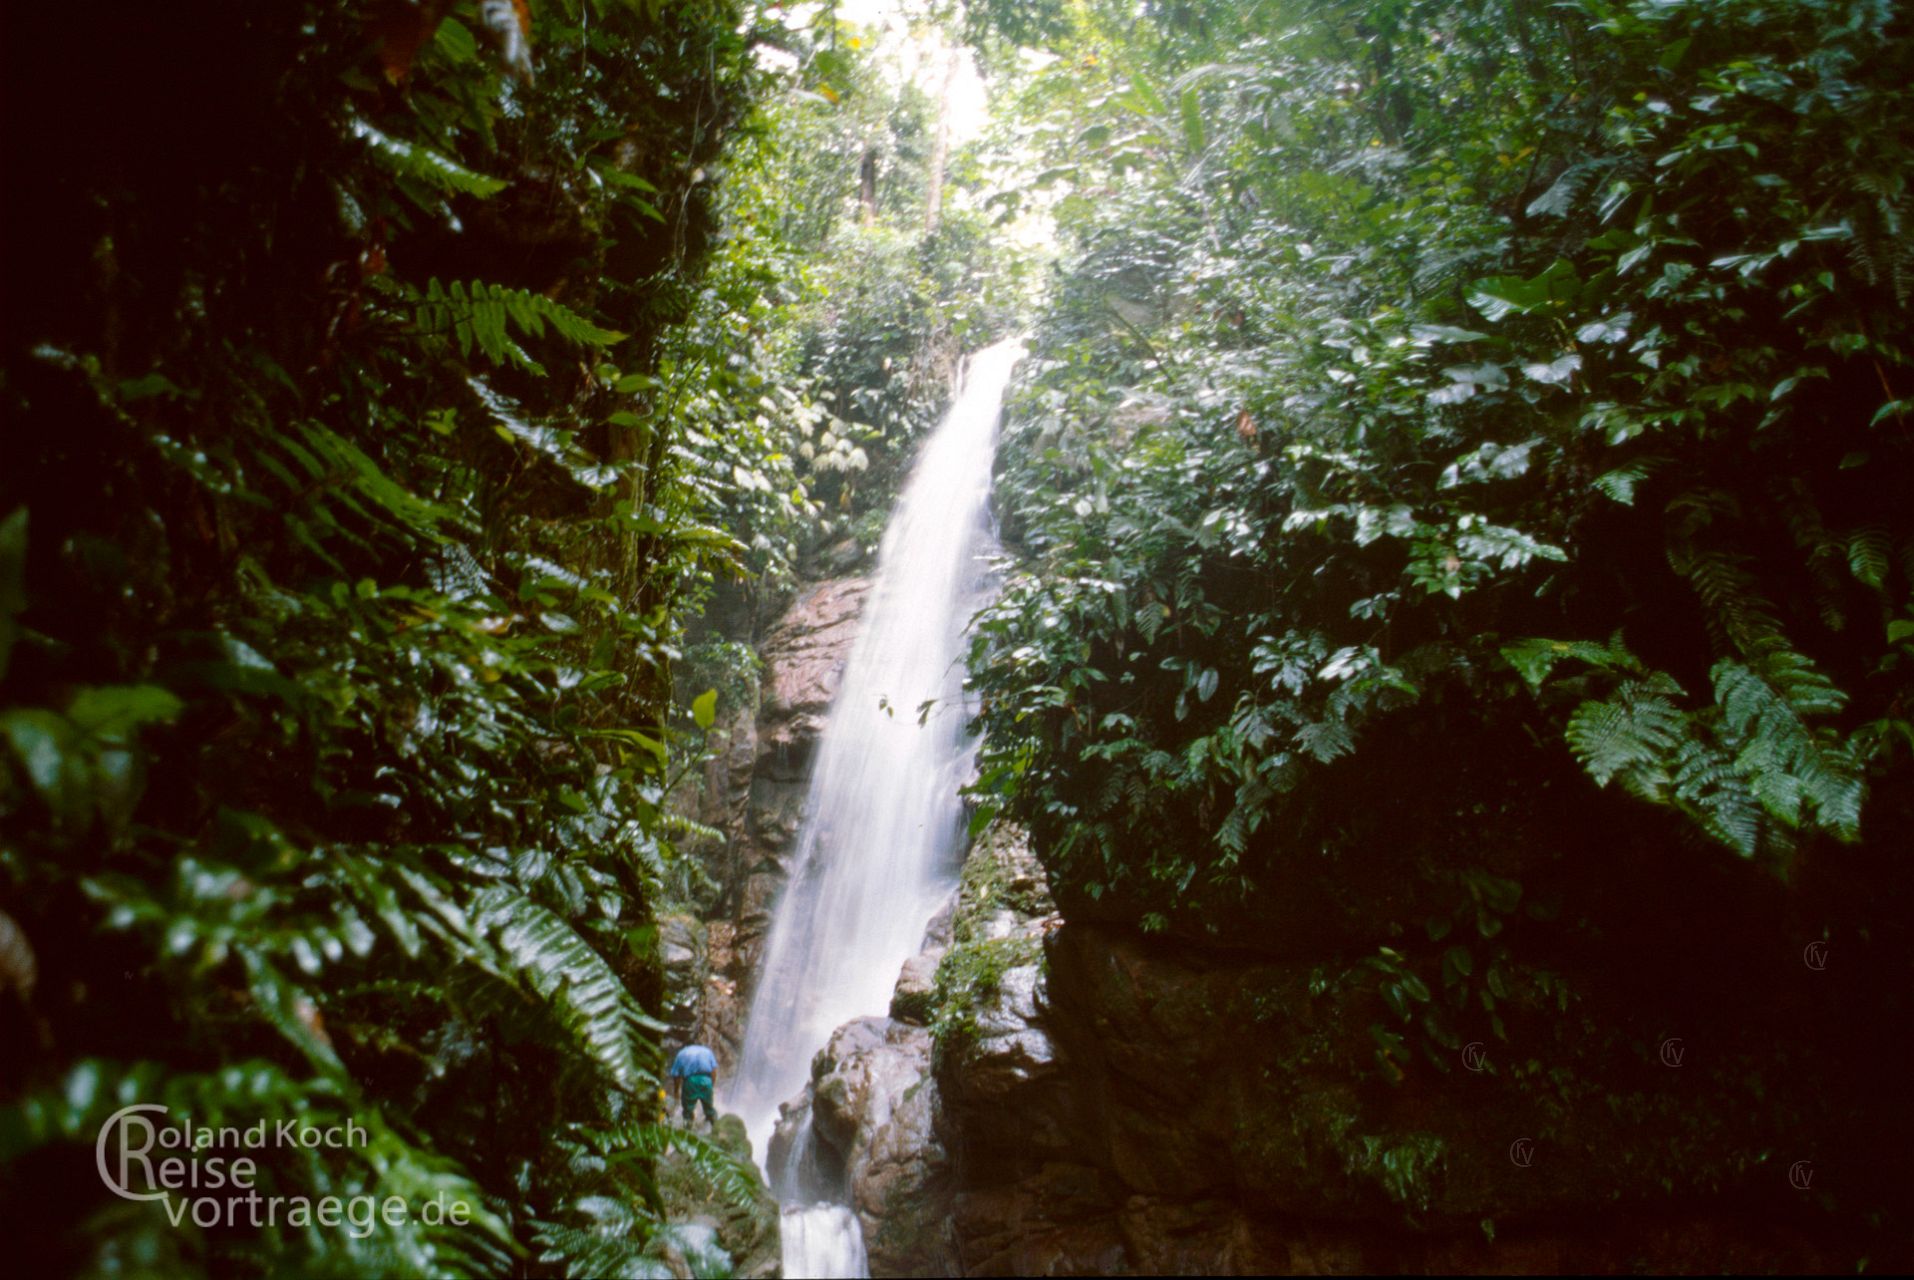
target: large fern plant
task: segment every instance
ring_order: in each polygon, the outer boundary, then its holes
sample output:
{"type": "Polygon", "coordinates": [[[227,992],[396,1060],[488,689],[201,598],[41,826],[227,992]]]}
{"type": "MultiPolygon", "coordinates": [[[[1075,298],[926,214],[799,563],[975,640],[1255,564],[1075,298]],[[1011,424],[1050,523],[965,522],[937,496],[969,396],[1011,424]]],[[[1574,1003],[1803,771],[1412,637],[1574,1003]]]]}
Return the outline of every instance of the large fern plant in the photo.
{"type": "MultiPolygon", "coordinates": [[[[34,18],[20,36],[46,65],[98,68],[85,98],[129,103],[67,113],[30,139],[34,193],[10,192],[32,234],[5,246],[12,310],[1,389],[12,442],[0,487],[0,1206],[29,1270],[202,1274],[657,1274],[668,1244],[707,1273],[725,1264],[712,1241],[669,1236],[650,1168],[672,1137],[658,1122],[661,981],[650,914],[674,855],[666,762],[697,721],[674,708],[670,667],[686,592],[735,546],[697,519],[710,501],[683,481],[701,466],[641,399],[662,333],[708,242],[711,207],[695,182],[763,85],[738,6],[440,3],[374,6],[307,0],[284,6],[195,9],[158,24],[128,9],[79,26],[34,18]],[[412,1215],[351,1228],[272,1221],[212,1230],[108,1193],[94,1170],[94,1138],[106,1116],[133,1102],[165,1105],[201,1126],[285,1121],[362,1126],[365,1144],[258,1152],[262,1195],[402,1198],[412,1215]],[[423,1202],[459,1208],[458,1227],[419,1219],[423,1202]]],[[[730,1157],[698,1147],[697,1158],[732,1193],[743,1175],[730,1157]]]]}

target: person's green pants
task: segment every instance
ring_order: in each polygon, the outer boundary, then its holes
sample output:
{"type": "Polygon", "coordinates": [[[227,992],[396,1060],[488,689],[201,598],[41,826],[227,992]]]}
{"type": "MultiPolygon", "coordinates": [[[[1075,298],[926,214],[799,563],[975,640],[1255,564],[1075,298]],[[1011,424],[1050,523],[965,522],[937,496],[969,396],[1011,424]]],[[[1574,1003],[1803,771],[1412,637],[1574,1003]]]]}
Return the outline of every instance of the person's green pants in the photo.
{"type": "Polygon", "coordinates": [[[683,1119],[688,1123],[694,1118],[694,1104],[702,1104],[704,1114],[708,1122],[714,1125],[717,1118],[713,1104],[713,1081],[710,1075],[699,1074],[685,1077],[681,1089],[683,1119]]]}

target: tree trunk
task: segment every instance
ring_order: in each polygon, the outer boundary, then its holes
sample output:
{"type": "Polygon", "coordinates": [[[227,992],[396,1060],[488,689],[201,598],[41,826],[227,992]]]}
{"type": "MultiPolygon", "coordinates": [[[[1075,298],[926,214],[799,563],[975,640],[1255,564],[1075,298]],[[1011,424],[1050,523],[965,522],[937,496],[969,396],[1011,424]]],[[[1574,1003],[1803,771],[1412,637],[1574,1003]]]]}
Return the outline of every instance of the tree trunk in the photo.
{"type": "Polygon", "coordinates": [[[873,226],[877,216],[877,150],[875,146],[868,146],[863,153],[860,166],[860,188],[859,192],[861,225],[866,228],[873,226]]]}
{"type": "Polygon", "coordinates": [[[925,219],[925,230],[927,234],[936,232],[940,221],[945,173],[948,159],[950,124],[950,95],[959,67],[959,52],[954,46],[947,52],[946,71],[938,94],[936,134],[929,163],[928,184],[925,219]]]}

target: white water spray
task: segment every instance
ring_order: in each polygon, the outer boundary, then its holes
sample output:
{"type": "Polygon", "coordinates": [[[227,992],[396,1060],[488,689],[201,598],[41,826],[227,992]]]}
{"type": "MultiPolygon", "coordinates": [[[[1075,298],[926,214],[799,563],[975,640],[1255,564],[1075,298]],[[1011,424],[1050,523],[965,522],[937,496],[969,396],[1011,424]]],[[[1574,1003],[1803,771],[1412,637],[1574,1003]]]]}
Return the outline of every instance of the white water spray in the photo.
{"type": "Polygon", "coordinates": [[[868,1260],[858,1220],[848,1205],[822,1203],[813,1205],[787,1206],[781,1211],[780,1230],[784,1275],[795,1280],[853,1280],[868,1276],[868,1260]]]}
{"type": "MultiPolygon", "coordinates": [[[[1022,349],[1015,341],[997,344],[973,356],[954,404],[925,447],[887,528],[864,618],[820,743],[788,884],[773,915],[730,1103],[746,1122],[755,1152],[765,1155],[781,1103],[802,1092],[813,1057],[837,1027],[855,1017],[884,1013],[902,963],[919,949],[926,924],[954,883],[964,827],[959,789],[973,764],[962,694],[964,628],[986,582],[981,553],[989,546],[988,501],[996,428],[1005,386],[1022,349]]],[[[855,1216],[839,1205],[796,1206],[783,1216],[786,1275],[863,1275],[864,1251],[855,1216]]],[[[797,1193],[773,1177],[781,1197],[797,1193]]]]}

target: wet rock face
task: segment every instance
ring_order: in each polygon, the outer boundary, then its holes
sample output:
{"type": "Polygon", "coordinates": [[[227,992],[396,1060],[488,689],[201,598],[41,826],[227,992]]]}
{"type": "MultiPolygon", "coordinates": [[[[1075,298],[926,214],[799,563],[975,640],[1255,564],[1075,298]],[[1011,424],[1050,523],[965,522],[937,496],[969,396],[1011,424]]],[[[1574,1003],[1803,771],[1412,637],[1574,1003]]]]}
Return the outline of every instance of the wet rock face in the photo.
{"type": "Polygon", "coordinates": [[[734,1068],[742,1043],[742,1028],[765,931],[785,879],[802,812],[811,758],[847,661],[869,585],[863,578],[850,578],[820,583],[799,594],[758,649],[763,662],[757,707],[743,708],[715,730],[714,753],[690,801],[688,816],[725,834],[723,840],[694,840],[688,846],[703,859],[706,872],[719,887],[719,904],[700,945],[703,970],[684,987],[676,970],[670,974],[671,990],[700,990],[687,1030],[715,1050],[724,1076],[734,1068]]]}
{"type": "Polygon", "coordinates": [[[1075,1150],[1079,1098],[1070,1090],[1065,1061],[1049,1031],[1047,981],[1038,961],[1008,968],[995,978],[994,990],[978,997],[966,1021],[948,1032],[939,1056],[938,1077],[952,1142],[960,1144],[967,1179],[977,1180],[1051,1161],[1082,1158],[1075,1150]]]}
{"type": "Polygon", "coordinates": [[[948,1134],[960,1140],[966,1179],[972,1183],[1001,1166],[1015,1168],[1069,1156],[1071,1100],[1062,1094],[1063,1064],[1047,1020],[1048,981],[1042,958],[1043,937],[1058,923],[1041,871],[1020,829],[999,823],[983,833],[967,860],[950,928],[950,942],[938,957],[928,1016],[938,1035],[937,1076],[948,1134]]]}
{"type": "MultiPolygon", "coordinates": [[[[865,1225],[930,1255],[924,1234],[942,1230],[952,1273],[968,1275],[1217,1274],[1560,1270],[1711,1269],[1784,1256],[1810,1271],[1831,1261],[1785,1219],[1742,1221],[1643,1210],[1666,1167],[1643,1169],[1626,1129],[1650,1116],[1677,1141],[1679,1122],[1646,1090],[1632,1121],[1602,1105],[1549,1109],[1496,1075],[1453,1072],[1460,1084],[1379,1081],[1369,1028],[1391,1016],[1367,983],[1324,983],[1322,964],[1140,936],[1130,929],[1058,918],[1021,832],[996,826],[973,849],[948,935],[904,967],[893,1002],[897,1012],[932,1028],[933,1142],[944,1167],[865,1225]],[[1542,1132],[1557,1135],[1527,1167],[1509,1159],[1510,1143],[1542,1132]],[[928,994],[923,969],[936,966],[928,994]]],[[[871,1162],[871,1129],[831,1118],[853,1159],[871,1162]]],[[[848,1117],[871,1091],[847,1077],[831,1106],[848,1117]]],[[[1577,1062],[1579,1027],[1564,1027],[1552,1061],[1577,1062]]],[[[842,1040],[847,1053],[879,1037],[879,1021],[842,1040]]],[[[1703,1161],[1690,1157],[1687,1191],[1707,1193],[1703,1161]]],[[[910,1273],[910,1254],[898,1248],[891,1267],[910,1273]]],[[[1574,1102],[1575,1078],[1564,1076],[1562,1099],[1574,1102]]]]}
{"type": "Polygon", "coordinates": [[[922,1064],[927,1069],[893,1098],[888,1119],[871,1131],[862,1160],[851,1170],[852,1203],[863,1225],[867,1248],[875,1275],[936,1276],[955,1274],[954,1245],[947,1214],[949,1167],[940,1134],[941,1102],[935,1081],[928,1073],[928,1046],[922,1064]]]}
{"type": "Polygon", "coordinates": [[[820,583],[801,594],[773,629],[760,651],[765,666],[758,724],[760,745],[756,774],[803,781],[812,751],[840,682],[870,585],[868,579],[851,578],[820,583]]]}
{"type": "Polygon", "coordinates": [[[887,1123],[901,1093],[922,1078],[929,1063],[929,1035],[921,1029],[883,1017],[867,1017],[840,1026],[814,1061],[812,1073],[813,1123],[817,1135],[840,1154],[850,1168],[877,1129],[887,1123]]]}
{"type": "Polygon", "coordinates": [[[801,819],[810,763],[847,663],[869,587],[867,579],[848,579],[821,583],[799,596],[759,649],[764,666],[745,814],[732,837],[740,852],[736,872],[734,977],[748,985],[772,911],[783,885],[801,819]]]}
{"type": "Polygon", "coordinates": [[[783,1201],[799,1203],[842,1202],[847,1196],[848,1177],[839,1152],[818,1140],[812,1128],[812,1087],[809,1081],[798,1095],[783,1102],[767,1148],[766,1167],[771,1173],[774,1190],[783,1201]]]}
{"type": "Polygon", "coordinates": [[[934,1012],[936,970],[946,951],[945,947],[932,947],[905,962],[893,992],[889,1016],[900,1021],[920,1026],[925,1025],[934,1012]]]}
{"type": "Polygon", "coordinates": [[[1098,1171],[1081,1163],[1047,1162],[1015,1180],[994,1185],[967,1186],[953,1198],[953,1220],[962,1275],[988,1276],[1121,1275],[1132,1271],[1130,1256],[1111,1207],[1113,1189],[1098,1171]]]}
{"type": "Polygon", "coordinates": [[[955,1274],[947,1217],[947,1163],[939,1135],[940,1101],[930,1071],[932,1048],[928,1030],[886,1017],[869,1017],[842,1025],[813,1061],[812,1078],[804,1096],[786,1105],[772,1144],[773,1167],[788,1166],[807,1194],[846,1199],[860,1219],[872,1274],[910,1276],[955,1274]]]}
{"type": "Polygon", "coordinates": [[[705,977],[708,967],[706,925],[689,914],[661,915],[657,920],[659,955],[665,978],[666,1005],[663,1016],[669,1027],[666,1038],[671,1045],[681,1045],[696,1040],[705,1015],[704,1003],[705,977]]]}
{"type": "Polygon", "coordinates": [[[1339,981],[1340,967],[1162,945],[1126,931],[1070,923],[1049,939],[1046,1026],[1070,1069],[1069,1092],[1091,1102],[1070,1112],[1071,1144],[1135,1194],[1183,1202],[1222,1200],[1260,1217],[1371,1224],[1380,1232],[1468,1233],[1489,1217],[1511,1233],[1523,1224],[1655,1211],[1672,1203],[1724,1205],[1763,1195],[1764,1143],[1785,1141],[1791,1101],[1772,1096],[1758,1123],[1730,1126],[1707,1109],[1747,1089],[1748,1054],[1724,1052],[1719,1060],[1668,1068],[1642,1047],[1584,1020],[1547,1016],[1536,992],[1513,985],[1501,1009],[1522,1027],[1521,1053],[1499,1040],[1486,1049],[1490,1070],[1469,1070],[1460,1045],[1447,1073],[1430,1066],[1393,1085],[1378,1070],[1371,1027],[1400,1025],[1367,980],[1339,981]]]}
{"type": "Polygon", "coordinates": [[[745,1011],[742,1002],[741,982],[736,978],[735,943],[736,927],[731,921],[717,920],[706,924],[706,946],[700,1014],[695,1039],[713,1049],[719,1061],[721,1075],[727,1074],[737,1061],[742,1049],[742,1030],[745,1011]]]}

